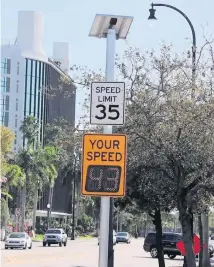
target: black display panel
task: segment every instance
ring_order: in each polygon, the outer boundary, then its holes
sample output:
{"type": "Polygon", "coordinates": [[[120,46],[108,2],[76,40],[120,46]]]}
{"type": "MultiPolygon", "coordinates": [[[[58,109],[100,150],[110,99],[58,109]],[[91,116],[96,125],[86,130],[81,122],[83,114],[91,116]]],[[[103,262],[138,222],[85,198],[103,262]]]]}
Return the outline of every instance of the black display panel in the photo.
{"type": "Polygon", "coordinates": [[[118,192],[120,187],[121,173],[121,167],[119,166],[105,166],[93,165],[89,165],[87,171],[86,181],[85,186],[85,190],[88,192],[118,192]]]}

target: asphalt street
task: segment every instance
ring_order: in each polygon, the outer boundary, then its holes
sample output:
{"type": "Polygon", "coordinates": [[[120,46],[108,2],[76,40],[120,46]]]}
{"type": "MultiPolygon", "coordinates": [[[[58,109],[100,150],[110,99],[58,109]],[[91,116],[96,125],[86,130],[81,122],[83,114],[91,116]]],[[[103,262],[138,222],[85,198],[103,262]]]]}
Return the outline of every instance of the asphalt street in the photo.
{"type": "MultiPolygon", "coordinates": [[[[68,241],[67,247],[60,247],[56,245],[52,245],[51,247],[43,247],[41,242],[34,242],[32,250],[22,250],[16,249],[10,250],[4,250],[4,245],[2,242],[1,258],[2,266],[7,267],[55,267],[98,267],[98,258],[99,248],[97,244],[97,239],[84,240],[68,241]]],[[[143,245],[143,239],[139,238],[140,239],[132,239],[130,244],[118,244],[114,246],[115,252],[115,262],[114,267],[158,267],[157,259],[152,259],[149,253],[144,252],[142,245],[143,245]]],[[[183,262],[181,257],[177,257],[173,260],[169,260],[166,255],[166,267],[182,267],[183,262]]]]}

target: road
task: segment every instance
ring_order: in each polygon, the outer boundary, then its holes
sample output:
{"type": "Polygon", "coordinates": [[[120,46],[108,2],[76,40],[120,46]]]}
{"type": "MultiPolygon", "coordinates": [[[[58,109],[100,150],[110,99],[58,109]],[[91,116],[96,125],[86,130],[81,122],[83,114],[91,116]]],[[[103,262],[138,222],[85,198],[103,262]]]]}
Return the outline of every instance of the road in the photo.
{"type": "MultiPolygon", "coordinates": [[[[42,247],[42,242],[34,242],[32,250],[4,250],[4,244],[2,244],[1,259],[2,257],[2,266],[7,267],[77,267],[98,267],[98,258],[99,248],[97,244],[97,239],[84,240],[68,241],[67,247],[60,247],[53,245],[50,247],[42,247]]],[[[140,239],[132,239],[131,244],[118,244],[114,246],[115,252],[115,267],[158,267],[157,259],[152,259],[149,254],[144,252],[142,248],[143,239],[139,238],[140,239]]],[[[178,257],[173,260],[169,260],[166,255],[166,267],[182,267],[183,263],[181,257],[178,257]]]]}

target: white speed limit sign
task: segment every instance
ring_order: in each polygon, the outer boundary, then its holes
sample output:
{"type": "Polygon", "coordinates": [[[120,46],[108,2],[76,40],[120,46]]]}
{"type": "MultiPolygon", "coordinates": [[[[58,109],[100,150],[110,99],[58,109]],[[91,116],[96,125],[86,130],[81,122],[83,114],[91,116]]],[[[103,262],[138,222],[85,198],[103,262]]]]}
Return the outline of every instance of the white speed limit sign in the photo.
{"type": "Polygon", "coordinates": [[[101,125],[123,125],[125,116],[124,117],[125,97],[125,82],[93,82],[91,85],[91,97],[90,120],[90,124],[101,125]]]}

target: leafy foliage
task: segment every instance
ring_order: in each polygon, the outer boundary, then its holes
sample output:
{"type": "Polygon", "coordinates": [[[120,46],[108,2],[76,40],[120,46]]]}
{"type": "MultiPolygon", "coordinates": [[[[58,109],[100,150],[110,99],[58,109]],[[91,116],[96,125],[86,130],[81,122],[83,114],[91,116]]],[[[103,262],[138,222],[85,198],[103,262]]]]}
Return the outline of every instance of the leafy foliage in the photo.
{"type": "Polygon", "coordinates": [[[39,124],[36,118],[32,116],[27,116],[29,117],[24,118],[24,120],[20,128],[20,130],[23,134],[23,137],[27,139],[28,143],[28,145],[31,145],[37,140],[39,132],[40,129],[39,124]]]}
{"type": "Polygon", "coordinates": [[[2,155],[6,155],[5,154],[11,151],[14,139],[15,139],[15,135],[9,128],[4,126],[0,126],[1,130],[1,151],[2,155]]]}

